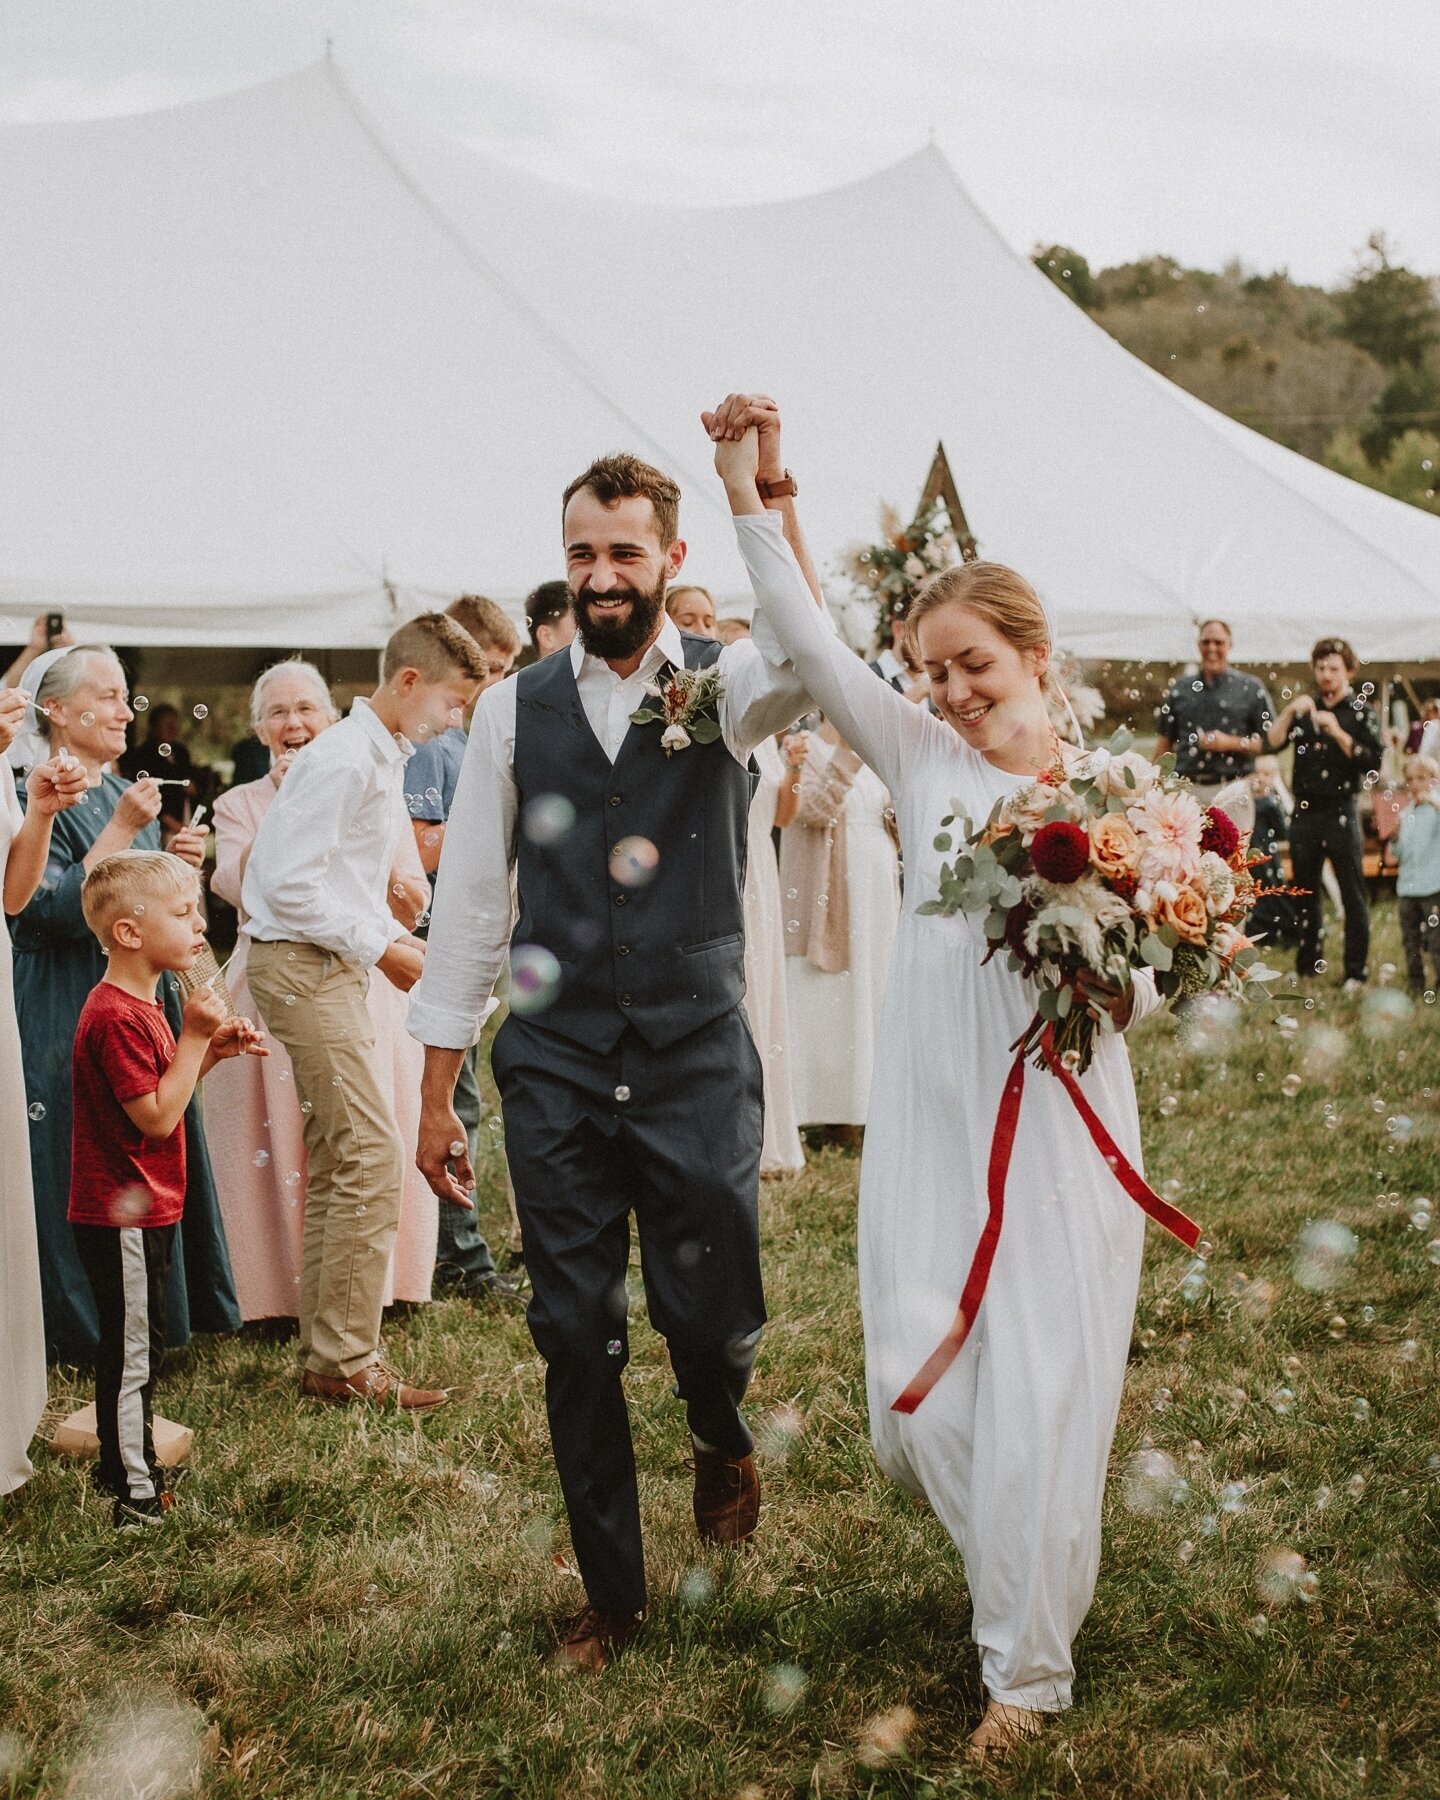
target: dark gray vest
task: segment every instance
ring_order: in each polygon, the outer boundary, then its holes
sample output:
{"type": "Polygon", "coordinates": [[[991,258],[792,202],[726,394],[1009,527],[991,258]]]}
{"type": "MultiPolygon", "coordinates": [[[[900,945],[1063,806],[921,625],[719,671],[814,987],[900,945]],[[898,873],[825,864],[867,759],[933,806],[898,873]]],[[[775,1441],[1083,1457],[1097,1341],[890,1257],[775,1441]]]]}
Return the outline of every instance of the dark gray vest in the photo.
{"type": "MultiPolygon", "coordinates": [[[[751,779],[719,738],[665,756],[660,723],[631,727],[612,766],[589,727],[567,650],[523,670],[517,678],[514,771],[521,810],[516,853],[520,913],[512,944],[542,946],[558,958],[560,990],[533,1022],[601,1053],[612,1048],[630,1022],[653,1048],[664,1048],[738,1005],[743,996],[743,895],[751,779]],[[526,806],[550,794],[561,796],[574,807],[574,825],[557,843],[535,843],[525,829],[526,806]],[[644,838],[660,852],[653,878],[643,885],[626,885],[611,874],[611,852],[626,838],[644,838]]],[[[692,668],[713,664],[722,648],[709,640],[683,636],[685,663],[692,668]]]]}

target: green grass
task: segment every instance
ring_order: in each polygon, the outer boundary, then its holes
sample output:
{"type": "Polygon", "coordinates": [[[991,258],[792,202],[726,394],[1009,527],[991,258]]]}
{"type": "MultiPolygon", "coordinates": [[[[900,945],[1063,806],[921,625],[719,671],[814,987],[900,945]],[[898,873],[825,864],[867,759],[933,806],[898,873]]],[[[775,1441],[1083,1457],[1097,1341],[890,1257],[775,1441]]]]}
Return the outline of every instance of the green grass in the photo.
{"type": "MultiPolygon", "coordinates": [[[[765,1254],[771,1316],[750,1405],[765,1442],[763,1529],[754,1554],[728,1560],[695,1544],[679,1414],[654,1334],[638,1327],[629,1379],[653,1592],[651,1623],[631,1652],[598,1683],[560,1677],[541,1664],[554,1617],[579,1605],[545,1432],[540,1368],[519,1315],[443,1303],[391,1324],[387,1346],[401,1368],[456,1383],[458,1402],[423,1422],[298,1406],[290,1347],[252,1341],[202,1342],[166,1365],[160,1408],[197,1428],[194,1470],[180,1510],[157,1534],[118,1540],[76,1468],[47,1459],[0,1516],[0,1794],[158,1794],[193,1755],[210,1795],[907,1795],[1006,1792],[1024,1796],[1433,1796],[1440,1788],[1440,1473],[1435,1384],[1440,1278],[1406,1206],[1377,1205],[1377,1194],[1440,1196],[1440,1005],[1420,1009],[1395,1036],[1375,1038],[1329,977],[1249,1014],[1229,1047],[1199,1056],[1182,1048],[1169,1019],[1147,1023],[1134,1047],[1151,1180],[1175,1179],[1214,1243],[1201,1293],[1181,1295],[1188,1258],[1152,1228],[1109,1497],[1100,1588],[1079,1642],[1077,1704],[1046,1740],[991,1776],[969,1770],[961,1753],[981,1700],[960,1559],[929,1513],[877,1476],[868,1449],[854,1271],[855,1159],[827,1150],[802,1177],[765,1187],[765,1254]],[[1360,1239],[1353,1265],[1334,1293],[1308,1294],[1290,1278],[1294,1238],[1310,1218],[1344,1221],[1360,1239]],[[1123,1468],[1147,1438],[1185,1473],[1189,1497],[1159,1518],[1126,1509],[1123,1468]],[[1311,1602],[1268,1606],[1257,1589],[1257,1559],[1276,1545],[1300,1552],[1318,1580],[1311,1602]],[[859,1757],[865,1722],[901,1706],[915,1714],[906,1752],[878,1767],[859,1757]],[[1337,1065],[1320,1069],[1318,1027],[1343,1032],[1337,1065]],[[1221,1486],[1246,1482],[1243,1511],[1222,1511],[1221,1486]]],[[[1393,909],[1380,910],[1376,961],[1397,955],[1393,909]]],[[[84,1398],[84,1385],[55,1378],[54,1418],[84,1398]]],[[[502,1231],[491,1146],[492,1223],[502,1231]]]]}

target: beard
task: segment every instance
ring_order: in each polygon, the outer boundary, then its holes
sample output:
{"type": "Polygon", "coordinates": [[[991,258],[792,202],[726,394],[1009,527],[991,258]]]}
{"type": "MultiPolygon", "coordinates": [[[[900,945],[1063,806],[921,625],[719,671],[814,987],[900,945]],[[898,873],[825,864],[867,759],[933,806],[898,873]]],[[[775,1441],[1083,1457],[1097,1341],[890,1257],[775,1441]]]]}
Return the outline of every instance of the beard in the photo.
{"type": "Polygon", "coordinates": [[[622,619],[592,613],[590,600],[582,593],[571,597],[579,636],[586,653],[606,660],[625,660],[643,650],[651,641],[664,611],[666,579],[662,576],[655,588],[648,593],[634,588],[611,591],[605,598],[630,602],[630,612],[622,619]]]}

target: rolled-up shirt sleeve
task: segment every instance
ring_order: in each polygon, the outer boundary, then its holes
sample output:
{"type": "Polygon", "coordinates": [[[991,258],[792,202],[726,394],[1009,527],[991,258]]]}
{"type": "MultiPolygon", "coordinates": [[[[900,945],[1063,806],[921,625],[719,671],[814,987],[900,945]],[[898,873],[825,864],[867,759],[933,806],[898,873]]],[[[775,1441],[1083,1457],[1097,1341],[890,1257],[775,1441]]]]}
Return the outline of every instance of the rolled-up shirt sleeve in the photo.
{"type": "MultiPolygon", "coordinates": [[[[722,732],[728,748],[743,763],[755,745],[788,727],[813,705],[810,695],[764,613],[757,609],[750,639],[741,639],[723,650],[719,663],[724,692],[721,707],[722,732]]],[[[817,608],[817,615],[824,618],[827,629],[834,631],[830,614],[817,608]]]]}
{"type": "Polygon", "coordinates": [[[484,693],[475,714],[447,826],[437,877],[423,976],[411,993],[407,1022],[410,1035],[428,1046],[463,1050],[475,1042],[492,1007],[491,996],[506,958],[514,922],[513,873],[518,802],[513,766],[516,705],[513,679],[484,693]]]}

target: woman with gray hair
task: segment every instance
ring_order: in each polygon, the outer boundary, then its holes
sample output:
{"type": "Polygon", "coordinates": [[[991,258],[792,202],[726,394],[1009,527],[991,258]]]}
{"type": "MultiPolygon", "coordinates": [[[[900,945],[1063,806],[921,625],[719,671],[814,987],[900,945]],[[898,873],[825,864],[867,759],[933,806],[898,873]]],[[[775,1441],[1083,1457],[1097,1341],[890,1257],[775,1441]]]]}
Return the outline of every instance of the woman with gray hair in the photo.
{"type": "MultiPolygon", "coordinates": [[[[306,1174],[303,1123],[289,1058],[272,1036],[269,1059],[232,1059],[207,1077],[206,1129],[232,1252],[241,1313],[245,1320],[298,1316],[306,1174]]],[[[308,662],[292,658],[262,672],[251,698],[251,727],[270,755],[269,773],[230,790],[215,803],[216,863],[211,888],[239,912],[242,931],[225,976],[236,1009],[261,1024],[245,975],[249,943],[241,897],[245,870],[256,834],[297,754],[340,717],[323,675],[308,662]]],[[[387,1300],[426,1301],[431,1294],[438,1225],[437,1200],[414,1166],[423,1051],[404,1029],[405,997],[382,977],[372,981],[367,1002],[376,1032],[376,1060],[383,1077],[393,1073],[392,1107],[411,1152],[387,1300]]],[[[396,868],[386,873],[392,910],[409,928],[430,900],[412,831],[402,832],[396,868]]]]}
{"type": "MultiPolygon", "coordinates": [[[[31,664],[34,745],[28,759],[37,762],[62,751],[85,770],[90,787],[86,797],[54,820],[45,872],[34,896],[12,921],[16,1009],[24,1061],[47,1348],[51,1361],[91,1363],[98,1343],[98,1324],[89,1283],[79,1263],[67,1217],[70,1184],[72,1107],[71,1050],[81,1009],[106,968],[103,954],[80,909],[80,891],[87,873],[101,859],[120,850],[160,848],[161,783],[150,777],[132,784],[114,772],[132,718],[124,672],[110,647],[86,644],[31,664]]],[[[191,1330],[232,1331],[240,1322],[198,1106],[193,1100],[185,1115],[187,1187],[180,1243],[172,1266],[166,1337],[171,1346],[185,1344],[191,1330]]],[[[205,832],[184,828],[162,846],[197,869],[204,863],[205,832]]],[[[165,976],[159,993],[173,1030],[180,1031],[180,999],[173,976],[165,976]]]]}

